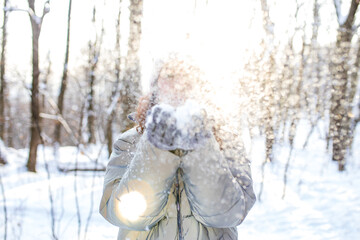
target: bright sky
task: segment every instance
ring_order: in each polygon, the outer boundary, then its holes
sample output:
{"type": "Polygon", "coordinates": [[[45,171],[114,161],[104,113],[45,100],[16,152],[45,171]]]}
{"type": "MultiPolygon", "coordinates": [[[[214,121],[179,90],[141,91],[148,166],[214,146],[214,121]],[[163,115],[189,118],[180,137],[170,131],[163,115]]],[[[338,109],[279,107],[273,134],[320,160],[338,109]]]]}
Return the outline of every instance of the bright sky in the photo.
{"type": "MultiPolygon", "coordinates": [[[[171,51],[190,53],[198,59],[205,67],[210,75],[217,79],[240,69],[250,50],[257,48],[263,33],[260,11],[260,1],[236,0],[154,0],[144,1],[143,36],[141,52],[144,80],[146,81],[152,70],[152,60],[165,55],[171,51]]],[[[82,74],[80,66],[86,62],[86,48],[88,40],[94,38],[94,28],[91,24],[92,9],[95,2],[96,4],[98,23],[101,24],[101,18],[104,22],[105,30],[104,45],[108,52],[103,55],[110,54],[114,47],[115,31],[115,20],[118,8],[118,1],[112,0],[97,1],[93,0],[77,0],[73,2],[72,19],[70,68],[77,69],[77,74],[82,74]]],[[[64,60],[68,1],[60,0],[51,0],[51,12],[45,17],[40,42],[41,63],[45,63],[49,51],[52,62],[54,85],[59,84],[64,60]]],[[[31,75],[31,36],[29,19],[25,12],[14,12],[10,14],[9,26],[8,61],[9,69],[16,69],[29,83],[31,75]]],[[[295,13],[294,1],[282,0],[277,0],[275,5],[271,5],[271,17],[275,23],[277,36],[283,36],[287,32],[294,32],[296,21],[290,17],[295,13]]],[[[324,17],[324,28],[320,29],[323,33],[319,35],[321,41],[328,41],[335,37],[330,37],[325,26],[337,24],[331,17],[333,10],[329,11],[332,6],[327,3],[327,7],[322,8],[322,17],[324,17]]],[[[122,17],[122,54],[126,56],[128,23],[128,0],[123,0],[122,17]]],[[[312,3],[304,5],[298,19],[312,19],[312,3]]],[[[27,8],[27,0],[11,0],[12,5],[23,9],[27,8]]],[[[44,0],[37,0],[37,14],[41,14],[44,0]]],[[[100,29],[99,24],[96,31],[100,29]]],[[[283,38],[285,42],[288,38],[283,38]]],[[[227,85],[231,87],[231,82],[227,85]]]]}

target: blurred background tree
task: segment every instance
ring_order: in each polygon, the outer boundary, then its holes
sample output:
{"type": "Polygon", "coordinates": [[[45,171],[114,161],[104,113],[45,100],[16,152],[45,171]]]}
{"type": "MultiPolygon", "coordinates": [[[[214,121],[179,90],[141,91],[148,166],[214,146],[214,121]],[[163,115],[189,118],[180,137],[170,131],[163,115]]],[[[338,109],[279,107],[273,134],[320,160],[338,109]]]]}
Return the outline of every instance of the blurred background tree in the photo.
{"type": "Polygon", "coordinates": [[[351,154],[356,129],[360,120],[359,109],[358,71],[360,62],[360,52],[358,30],[360,22],[356,18],[359,2],[355,0],[348,2],[324,0],[291,0],[230,1],[226,4],[219,1],[176,1],[171,4],[163,0],[148,3],[138,0],[75,2],[71,1],[53,2],[42,0],[17,1],[3,0],[2,31],[0,107],[0,137],[8,147],[22,148],[29,147],[28,171],[36,171],[37,150],[40,133],[46,144],[89,146],[96,144],[106,144],[110,155],[113,137],[134,125],[127,119],[127,115],[134,111],[138,98],[145,92],[156,59],[165,56],[172,51],[191,55],[202,64],[204,71],[218,81],[217,85],[234,90],[236,103],[228,99],[228,95],[215,94],[213,98],[224,111],[231,105],[239,109],[234,116],[240,133],[248,132],[252,138],[258,135],[264,138],[266,149],[264,163],[276,161],[277,157],[274,147],[277,143],[293,145],[298,132],[298,126],[301,121],[307,121],[311,126],[303,147],[305,148],[314,131],[320,131],[327,142],[329,152],[338,165],[339,172],[346,169],[346,160],[351,154]],[[27,24],[26,13],[30,18],[31,29],[27,24]]]}

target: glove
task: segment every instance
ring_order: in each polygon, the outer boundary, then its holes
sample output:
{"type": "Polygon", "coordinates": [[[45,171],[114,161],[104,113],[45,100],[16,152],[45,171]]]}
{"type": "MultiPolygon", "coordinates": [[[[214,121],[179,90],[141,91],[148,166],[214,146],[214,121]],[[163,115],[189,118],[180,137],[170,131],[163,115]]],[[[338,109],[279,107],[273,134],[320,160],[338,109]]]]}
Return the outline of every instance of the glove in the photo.
{"type": "Polygon", "coordinates": [[[155,147],[166,150],[172,150],[176,149],[175,145],[175,141],[180,133],[176,126],[176,119],[174,115],[174,110],[171,106],[167,107],[156,105],[151,110],[148,114],[146,121],[147,138],[155,147]]]}
{"type": "Polygon", "coordinates": [[[206,128],[205,120],[206,118],[206,112],[193,104],[187,103],[183,106],[177,107],[177,109],[169,105],[163,104],[154,106],[149,112],[146,121],[147,139],[156,147],[165,150],[173,150],[177,149],[188,150],[192,150],[204,144],[204,141],[210,136],[209,132],[206,128]]]}

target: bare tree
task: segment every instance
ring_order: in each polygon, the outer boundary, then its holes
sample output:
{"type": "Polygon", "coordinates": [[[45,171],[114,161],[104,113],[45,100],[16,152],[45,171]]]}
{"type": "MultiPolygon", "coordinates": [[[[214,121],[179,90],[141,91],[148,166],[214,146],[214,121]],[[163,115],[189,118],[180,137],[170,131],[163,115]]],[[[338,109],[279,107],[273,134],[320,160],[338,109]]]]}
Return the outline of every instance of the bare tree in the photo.
{"type": "MultiPolygon", "coordinates": [[[[354,69],[356,70],[352,72],[351,77],[351,86],[350,90],[349,99],[354,99],[356,93],[358,81],[358,73],[357,69],[359,69],[360,67],[360,39],[358,39],[357,46],[356,59],[354,65],[354,69]]],[[[360,115],[357,116],[357,117],[353,119],[350,125],[350,140],[349,144],[351,150],[352,147],[352,144],[354,140],[354,135],[357,125],[360,121],[360,115]]],[[[357,104],[358,109],[360,110],[360,103],[358,100],[358,102],[354,104],[357,104]]]]}
{"type": "MultiPolygon", "coordinates": [[[[40,93],[42,96],[41,103],[41,107],[40,107],[44,113],[46,110],[46,97],[48,89],[48,84],[50,76],[52,72],[52,63],[50,55],[50,50],[49,50],[46,57],[47,65],[45,69],[43,76],[42,74],[41,82],[40,93]]],[[[45,132],[45,129],[42,130],[45,132]]]]}
{"type": "Polygon", "coordinates": [[[263,92],[263,96],[261,100],[262,115],[262,119],[264,127],[265,135],[265,153],[266,155],[261,167],[262,175],[262,179],[260,188],[258,196],[258,199],[261,200],[265,175],[265,165],[269,162],[273,161],[273,147],[275,142],[274,121],[275,108],[274,101],[274,90],[275,84],[273,76],[276,62],[275,63],[274,38],[274,24],[270,18],[269,8],[267,0],[261,0],[261,6],[263,22],[263,27],[268,41],[263,40],[262,44],[264,48],[262,54],[263,63],[262,68],[263,76],[260,76],[261,80],[261,88],[263,92]]]}
{"type": "Polygon", "coordinates": [[[120,31],[121,8],[121,6],[122,0],[120,0],[120,4],[117,18],[116,29],[116,34],[115,51],[117,55],[116,57],[115,64],[115,81],[110,99],[109,114],[109,116],[107,120],[106,133],[107,146],[109,155],[111,154],[112,150],[113,135],[112,126],[114,120],[115,114],[115,106],[119,99],[120,94],[119,90],[121,66],[120,40],[121,36],[120,31]]]}
{"type": "Polygon", "coordinates": [[[5,70],[5,53],[7,41],[7,30],[8,12],[7,10],[8,0],[4,0],[3,11],[3,16],[2,37],[1,55],[0,64],[0,85],[1,83],[0,92],[0,138],[4,140],[5,113],[6,91],[5,70]]]}
{"type": "Polygon", "coordinates": [[[331,66],[332,74],[331,89],[332,91],[331,98],[329,135],[332,140],[332,159],[338,162],[338,167],[339,171],[343,171],[345,168],[347,150],[350,142],[350,122],[351,104],[353,100],[349,98],[350,96],[348,88],[349,82],[351,79],[349,76],[349,55],[351,47],[351,41],[353,37],[353,29],[354,21],[357,10],[359,4],[359,0],[352,0],[351,3],[348,14],[346,17],[341,16],[341,2],[334,0],[339,26],[337,34],[335,53],[332,59],[331,66]]]}
{"type": "MultiPolygon", "coordinates": [[[[63,69],[62,79],[61,83],[60,92],[58,96],[57,104],[58,106],[58,114],[62,115],[64,106],[64,98],[67,86],[68,76],[68,68],[69,56],[70,36],[70,26],[71,18],[72,0],[69,0],[68,12],[67,25],[67,33],[66,44],[65,57],[63,69]]],[[[57,121],[55,125],[54,139],[56,143],[61,143],[61,123],[57,121]]]]}
{"type": "MultiPolygon", "coordinates": [[[[312,133],[320,117],[318,112],[321,111],[319,106],[321,101],[325,101],[322,97],[320,100],[320,92],[321,66],[322,62],[321,61],[320,50],[318,42],[318,31],[320,24],[320,18],[319,13],[320,5],[318,0],[314,0],[313,5],[313,15],[311,44],[306,43],[306,22],[302,28],[303,35],[302,38],[302,45],[300,53],[300,61],[298,69],[298,77],[294,79],[296,80],[294,95],[295,99],[293,109],[291,109],[293,117],[291,119],[291,124],[289,134],[289,140],[292,148],[293,146],[293,141],[295,137],[297,125],[300,120],[299,114],[305,109],[310,119],[312,127],[303,146],[304,149],[307,144],[308,140],[312,133]],[[314,99],[316,101],[315,109],[311,109],[310,102],[314,99]],[[305,84],[311,84],[313,91],[307,88],[305,84]],[[308,75],[304,72],[308,72],[308,67],[310,70],[310,74],[308,75]],[[315,79],[314,82],[311,82],[312,77],[315,79]],[[315,116],[315,119],[312,119],[311,116],[315,116]],[[304,106],[301,105],[305,102],[304,106]],[[313,64],[309,64],[310,61],[313,64]]],[[[297,3],[299,7],[298,0],[297,3]]]]}
{"type": "Polygon", "coordinates": [[[264,124],[266,140],[266,157],[265,161],[271,162],[273,157],[273,147],[275,139],[274,126],[274,96],[273,96],[275,84],[272,74],[274,73],[275,64],[274,37],[274,24],[270,18],[269,8],[267,0],[261,0],[261,7],[263,15],[263,27],[269,42],[265,43],[265,48],[268,48],[268,52],[267,61],[264,65],[265,74],[263,82],[263,87],[265,95],[263,99],[263,103],[265,108],[264,115],[264,124]]]}
{"type": "Polygon", "coordinates": [[[143,0],[130,0],[130,30],[128,44],[128,50],[126,60],[125,74],[122,80],[121,95],[120,101],[122,113],[121,116],[121,126],[122,130],[125,130],[131,128],[132,124],[131,122],[127,120],[127,114],[135,110],[137,100],[141,93],[140,84],[141,77],[139,53],[141,36],[141,27],[143,11],[143,0]]]}
{"type": "Polygon", "coordinates": [[[4,220],[4,240],[8,239],[7,238],[8,219],[7,206],[6,200],[6,196],[3,182],[2,181],[2,176],[0,172],[0,186],[3,200],[3,204],[4,220]]]}
{"type": "MultiPolygon", "coordinates": [[[[88,62],[87,77],[88,81],[88,85],[87,106],[87,123],[89,136],[88,143],[96,143],[95,128],[95,118],[94,99],[95,95],[94,90],[96,78],[95,72],[96,72],[98,66],[104,32],[104,26],[102,25],[100,36],[96,31],[96,36],[94,42],[89,41],[88,46],[89,55],[88,62]]],[[[96,20],[96,9],[94,5],[93,12],[92,23],[95,28],[96,20]]]]}
{"type": "MultiPolygon", "coordinates": [[[[290,77],[294,79],[291,82],[294,87],[288,86],[290,89],[287,99],[294,99],[286,111],[287,111],[287,116],[285,122],[289,120],[291,122],[289,130],[288,137],[290,145],[290,149],[288,157],[285,166],[283,177],[283,183],[284,181],[282,199],[285,199],[286,190],[288,175],[288,171],[290,167],[290,163],[294,147],[294,140],[296,133],[297,126],[300,119],[299,113],[301,109],[300,99],[301,91],[303,83],[303,74],[306,63],[305,48],[306,48],[305,39],[305,23],[301,28],[297,29],[292,36],[289,44],[293,55],[295,55],[294,50],[292,47],[295,35],[297,31],[301,29],[303,33],[302,40],[302,47],[300,53],[300,63],[298,69],[298,75],[290,77]]],[[[318,2],[319,1],[315,0],[313,12],[314,16],[314,22],[318,21],[318,2]]],[[[298,15],[299,11],[302,6],[297,0],[296,3],[297,6],[295,14],[295,19],[298,20],[298,15]]],[[[290,71],[295,73],[295,64],[290,71]]],[[[286,60],[288,63],[288,58],[286,60]]]]}
{"type": "Polygon", "coordinates": [[[40,17],[36,15],[35,10],[35,0],[28,0],[29,9],[28,12],[32,28],[32,77],[31,100],[31,111],[30,144],[29,156],[27,164],[28,171],[36,172],[37,149],[40,142],[40,115],[39,92],[39,76],[40,72],[39,67],[39,39],[42,25],[44,17],[49,11],[49,5],[50,1],[47,1],[44,6],[42,14],[40,17]]]}

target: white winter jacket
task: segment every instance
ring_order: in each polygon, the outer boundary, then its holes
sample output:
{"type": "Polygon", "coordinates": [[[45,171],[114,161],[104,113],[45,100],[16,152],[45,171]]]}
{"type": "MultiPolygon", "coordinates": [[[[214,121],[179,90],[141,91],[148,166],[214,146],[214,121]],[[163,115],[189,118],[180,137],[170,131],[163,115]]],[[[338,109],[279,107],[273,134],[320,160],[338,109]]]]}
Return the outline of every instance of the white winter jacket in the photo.
{"type": "Polygon", "coordinates": [[[104,189],[99,212],[111,223],[119,227],[118,240],[169,240],[176,239],[195,240],[216,239],[234,240],[238,239],[236,227],[242,222],[255,201],[249,163],[243,156],[235,155],[231,157],[225,155],[219,148],[218,144],[213,136],[208,139],[205,145],[195,150],[187,152],[179,151],[169,151],[158,149],[148,141],[145,134],[141,135],[134,128],[123,133],[113,146],[113,150],[107,168],[104,181],[104,189]]]}

